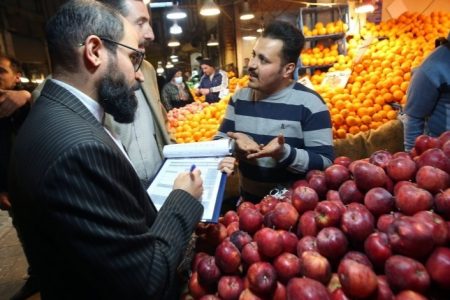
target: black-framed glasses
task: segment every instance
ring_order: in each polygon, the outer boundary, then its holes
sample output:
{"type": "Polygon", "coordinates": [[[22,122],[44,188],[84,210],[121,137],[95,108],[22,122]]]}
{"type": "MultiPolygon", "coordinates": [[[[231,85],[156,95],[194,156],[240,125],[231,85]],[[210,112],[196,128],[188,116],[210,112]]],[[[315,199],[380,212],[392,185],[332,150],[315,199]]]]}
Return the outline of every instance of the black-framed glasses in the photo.
{"type": "Polygon", "coordinates": [[[98,37],[103,41],[104,41],[118,45],[124,47],[133,51],[133,53],[129,55],[131,61],[134,67],[134,71],[136,72],[139,70],[145,56],[145,53],[139,50],[121,43],[112,40],[107,38],[102,37],[98,37]]]}

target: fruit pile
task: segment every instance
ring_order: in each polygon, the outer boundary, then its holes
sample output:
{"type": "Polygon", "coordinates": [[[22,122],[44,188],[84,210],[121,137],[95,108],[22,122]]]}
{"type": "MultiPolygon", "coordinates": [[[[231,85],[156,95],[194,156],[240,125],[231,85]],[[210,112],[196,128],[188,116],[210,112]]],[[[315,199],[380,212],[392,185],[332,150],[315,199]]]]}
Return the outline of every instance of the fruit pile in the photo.
{"type": "Polygon", "coordinates": [[[338,51],[338,46],[339,45],[335,44],[329,47],[324,47],[323,44],[318,44],[316,47],[304,49],[301,54],[300,58],[303,66],[319,66],[332,65],[338,61],[339,54],[338,51]]]}
{"type": "Polygon", "coordinates": [[[353,161],[345,157],[338,157],[333,164],[324,171],[313,170],[308,172],[306,179],[297,181],[290,189],[279,194],[265,196],[257,205],[245,201],[234,211],[228,211],[220,219],[218,224],[199,224],[196,230],[197,235],[196,254],[192,264],[192,274],[189,281],[189,294],[183,295],[185,299],[395,299],[428,299],[448,299],[450,278],[450,130],[437,138],[422,136],[417,138],[414,150],[410,153],[400,152],[394,154],[381,150],[362,160],[353,161]]]}
{"type": "Polygon", "coordinates": [[[323,22],[318,22],[313,26],[315,27],[311,29],[305,25],[303,27],[303,32],[306,38],[307,37],[317,36],[324,35],[330,35],[334,34],[343,33],[347,31],[348,29],[348,25],[346,24],[341,20],[338,20],[334,22],[330,22],[326,24],[323,24],[323,22]]]}

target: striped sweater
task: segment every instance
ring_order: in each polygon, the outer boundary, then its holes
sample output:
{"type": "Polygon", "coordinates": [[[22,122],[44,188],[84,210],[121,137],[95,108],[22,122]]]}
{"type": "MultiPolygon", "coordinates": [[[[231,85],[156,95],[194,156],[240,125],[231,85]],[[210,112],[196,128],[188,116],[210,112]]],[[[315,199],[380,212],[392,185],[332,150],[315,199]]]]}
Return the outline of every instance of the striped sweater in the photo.
{"type": "Polygon", "coordinates": [[[294,83],[286,88],[264,99],[257,101],[252,101],[252,89],[246,88],[238,90],[228,105],[227,111],[216,138],[226,137],[227,132],[239,132],[247,134],[259,144],[266,144],[281,133],[285,136],[284,157],[278,161],[270,157],[248,160],[244,157],[238,157],[240,178],[240,189],[241,195],[244,199],[256,202],[269,193],[272,188],[279,186],[288,186],[294,181],[303,177],[309,169],[323,169],[331,164],[334,156],[331,123],[329,112],[324,102],[318,94],[298,83],[294,83]]]}

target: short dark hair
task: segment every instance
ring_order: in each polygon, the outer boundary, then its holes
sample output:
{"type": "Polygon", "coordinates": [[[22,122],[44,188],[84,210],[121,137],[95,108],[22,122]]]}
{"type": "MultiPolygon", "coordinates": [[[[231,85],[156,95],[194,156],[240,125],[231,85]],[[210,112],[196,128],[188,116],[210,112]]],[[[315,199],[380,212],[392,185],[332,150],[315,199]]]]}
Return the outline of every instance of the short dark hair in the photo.
{"type": "Polygon", "coordinates": [[[6,55],[4,55],[0,54],[0,60],[5,59],[9,61],[10,62],[10,66],[13,71],[17,73],[23,73],[22,68],[22,64],[16,59],[10,56],[6,55]]]}
{"type": "Polygon", "coordinates": [[[297,64],[298,58],[299,60],[300,53],[303,48],[305,41],[304,37],[301,31],[291,24],[287,22],[278,20],[272,22],[265,28],[263,32],[262,37],[266,38],[277,39],[281,40],[283,42],[282,53],[282,60],[284,64],[288,63],[292,63],[297,64]]]}
{"type": "MultiPolygon", "coordinates": [[[[62,6],[48,22],[46,26],[46,36],[53,72],[58,69],[60,70],[73,71],[79,66],[76,57],[76,50],[84,41],[90,35],[95,35],[115,41],[119,41],[123,38],[124,32],[124,27],[123,22],[119,14],[114,10],[97,1],[91,0],[70,0],[62,6]]],[[[103,44],[111,51],[115,51],[118,46],[112,43],[103,44]]]]}
{"type": "MultiPolygon", "coordinates": [[[[118,11],[121,15],[125,17],[128,16],[129,12],[129,10],[126,4],[126,1],[128,0],[96,0],[107,5],[118,11]]],[[[143,2],[143,0],[135,0],[133,1],[143,2]]]]}

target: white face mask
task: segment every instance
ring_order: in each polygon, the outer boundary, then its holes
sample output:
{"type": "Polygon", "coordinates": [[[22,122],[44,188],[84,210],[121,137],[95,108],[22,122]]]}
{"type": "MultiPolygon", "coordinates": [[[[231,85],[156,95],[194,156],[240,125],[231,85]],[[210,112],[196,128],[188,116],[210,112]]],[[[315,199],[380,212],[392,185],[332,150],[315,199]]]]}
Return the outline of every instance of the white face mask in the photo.
{"type": "Polygon", "coordinates": [[[175,77],[174,79],[175,83],[180,84],[183,82],[182,77],[175,77]]]}

